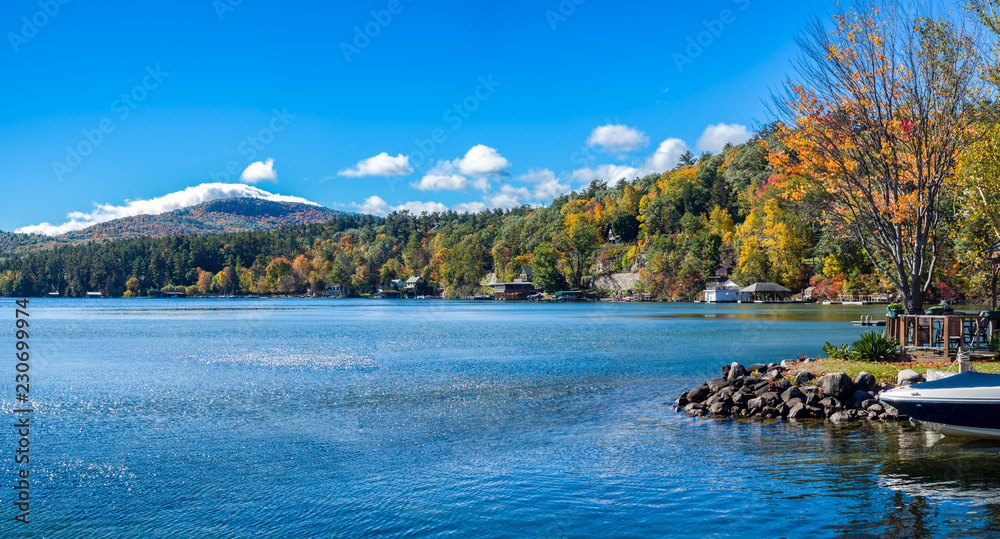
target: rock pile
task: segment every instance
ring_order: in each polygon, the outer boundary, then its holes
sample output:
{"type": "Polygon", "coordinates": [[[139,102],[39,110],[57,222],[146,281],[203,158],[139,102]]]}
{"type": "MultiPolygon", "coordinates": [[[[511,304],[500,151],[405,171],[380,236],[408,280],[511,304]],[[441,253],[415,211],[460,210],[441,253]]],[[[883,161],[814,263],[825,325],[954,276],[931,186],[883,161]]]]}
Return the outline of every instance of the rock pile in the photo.
{"type": "Polygon", "coordinates": [[[844,373],[830,373],[817,379],[808,370],[800,370],[794,374],[794,383],[785,378],[795,364],[755,364],[745,367],[735,362],[722,368],[723,375],[682,394],[674,403],[677,409],[693,416],[711,415],[718,417],[751,417],[801,419],[812,418],[843,422],[865,419],[886,421],[907,420],[907,416],[875,397],[881,392],[895,387],[890,384],[880,385],[872,374],[862,372],[854,380],[844,373]]]}

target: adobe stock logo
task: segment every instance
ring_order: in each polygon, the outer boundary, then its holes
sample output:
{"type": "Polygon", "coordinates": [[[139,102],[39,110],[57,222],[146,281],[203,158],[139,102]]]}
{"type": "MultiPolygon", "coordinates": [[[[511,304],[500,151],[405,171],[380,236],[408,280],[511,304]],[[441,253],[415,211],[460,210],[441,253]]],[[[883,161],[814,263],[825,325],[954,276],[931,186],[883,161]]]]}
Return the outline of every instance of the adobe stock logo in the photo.
{"type": "MultiPolygon", "coordinates": [[[[700,57],[707,48],[714,44],[717,38],[721,36],[727,27],[736,21],[736,14],[729,8],[721,10],[717,19],[705,20],[701,23],[705,29],[701,31],[695,36],[688,36],[684,53],[676,52],[671,56],[679,72],[683,73],[685,66],[694,63],[694,59],[700,57]]],[[[750,4],[750,0],[732,0],[732,3],[738,5],[740,11],[746,10],[750,4]]]]}
{"type": "MultiPolygon", "coordinates": [[[[84,158],[92,154],[104,141],[106,137],[116,129],[115,121],[108,116],[99,121],[96,128],[81,130],[82,138],[74,145],[66,146],[66,158],[62,161],[54,161],[51,166],[59,182],[64,180],[65,175],[70,173],[82,164],[84,158]]],[[[120,121],[127,119],[131,114],[169,75],[158,66],[154,68],[147,65],[145,75],[140,83],[111,103],[110,109],[120,121]]]]}
{"type": "Polygon", "coordinates": [[[45,27],[50,21],[60,13],[61,7],[68,4],[71,0],[39,0],[38,3],[40,10],[35,12],[31,17],[21,17],[22,26],[19,33],[9,32],[7,36],[14,52],[18,53],[22,45],[28,44],[30,40],[37,36],[41,28],[45,27]]]}
{"type": "Polygon", "coordinates": [[[340,42],[340,49],[348,64],[358,55],[372,43],[393,20],[395,16],[403,12],[405,7],[401,0],[389,0],[384,9],[370,11],[371,19],[362,26],[354,26],[354,37],[352,43],[340,42]]]}

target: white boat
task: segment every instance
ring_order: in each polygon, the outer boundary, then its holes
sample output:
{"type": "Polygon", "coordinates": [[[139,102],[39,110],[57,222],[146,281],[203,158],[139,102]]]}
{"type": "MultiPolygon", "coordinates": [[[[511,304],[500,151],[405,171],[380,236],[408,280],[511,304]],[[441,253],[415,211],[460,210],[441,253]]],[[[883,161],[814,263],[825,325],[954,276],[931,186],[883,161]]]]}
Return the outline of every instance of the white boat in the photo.
{"type": "Polygon", "coordinates": [[[882,393],[880,399],[943,435],[977,438],[1000,439],[1000,374],[989,374],[970,371],[937,380],[899,387],[882,393]]]}

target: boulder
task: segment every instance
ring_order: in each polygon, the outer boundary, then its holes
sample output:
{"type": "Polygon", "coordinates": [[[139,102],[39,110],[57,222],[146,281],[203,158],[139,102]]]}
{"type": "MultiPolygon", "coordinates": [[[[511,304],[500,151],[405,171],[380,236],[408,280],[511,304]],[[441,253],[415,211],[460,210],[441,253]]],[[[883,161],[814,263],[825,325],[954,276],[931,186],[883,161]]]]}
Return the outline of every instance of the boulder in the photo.
{"type": "Polygon", "coordinates": [[[772,368],[774,369],[769,369],[763,377],[764,380],[771,380],[780,379],[782,376],[782,371],[777,368],[772,368]]]}
{"type": "Polygon", "coordinates": [[[761,363],[755,363],[748,366],[747,369],[750,374],[755,372],[762,373],[766,372],[767,366],[761,363]]]}
{"type": "Polygon", "coordinates": [[[869,413],[874,412],[880,416],[885,413],[885,409],[883,405],[876,401],[876,402],[867,407],[866,409],[869,413]]]}
{"type": "Polygon", "coordinates": [[[901,386],[922,382],[925,380],[924,375],[918,373],[910,369],[906,369],[899,372],[897,377],[898,383],[901,386]]]}
{"type": "Polygon", "coordinates": [[[821,400],[823,400],[820,396],[815,393],[811,393],[806,396],[805,403],[808,406],[819,407],[821,400]]]}
{"type": "Polygon", "coordinates": [[[780,379],[774,382],[775,388],[779,394],[792,387],[792,383],[784,379],[780,379]]]}
{"type": "Polygon", "coordinates": [[[711,408],[715,403],[721,403],[729,406],[732,402],[731,398],[729,393],[723,392],[710,396],[705,402],[705,405],[711,408]]]}
{"type": "Polygon", "coordinates": [[[747,403],[747,409],[752,412],[756,412],[760,411],[764,409],[766,405],[766,401],[761,396],[756,398],[750,399],[747,403]]]}
{"type": "Polygon", "coordinates": [[[797,360],[784,360],[780,362],[780,366],[785,369],[791,369],[797,362],[797,360]]]}
{"type": "Polygon", "coordinates": [[[778,415],[783,417],[787,415],[790,410],[790,408],[787,404],[783,403],[782,403],[777,406],[777,409],[778,415]]]}
{"type": "Polygon", "coordinates": [[[791,420],[804,418],[806,413],[806,409],[804,405],[800,403],[791,407],[788,413],[787,417],[791,420]]]}
{"type": "Polygon", "coordinates": [[[697,411],[702,411],[706,408],[702,404],[698,403],[691,403],[684,407],[684,411],[688,413],[693,413],[697,411]]]}
{"type": "Polygon", "coordinates": [[[876,379],[872,374],[865,372],[861,372],[854,381],[856,389],[870,393],[874,393],[878,385],[876,379]]]}
{"type": "Polygon", "coordinates": [[[724,378],[719,378],[710,380],[707,384],[711,392],[714,393],[729,385],[728,379],[724,378]]]}
{"type": "Polygon", "coordinates": [[[811,406],[807,404],[806,409],[810,411],[810,416],[814,418],[821,418],[825,417],[824,411],[822,408],[815,406],[811,406]]]}
{"type": "Polygon", "coordinates": [[[811,372],[805,370],[801,370],[796,373],[795,378],[795,384],[800,387],[805,386],[810,382],[816,378],[811,372]]]}
{"type": "Polygon", "coordinates": [[[868,410],[872,408],[872,406],[877,404],[881,402],[876,399],[869,399],[864,401],[860,404],[859,409],[868,410]]]}
{"type": "Polygon", "coordinates": [[[688,403],[689,405],[689,401],[686,397],[682,396],[676,400],[674,404],[679,409],[683,409],[688,403]]]}
{"type": "Polygon", "coordinates": [[[850,422],[856,420],[856,415],[849,413],[853,411],[847,410],[843,410],[830,415],[828,419],[836,423],[841,423],[850,422]]]}
{"type": "Polygon", "coordinates": [[[784,391],[781,395],[782,401],[787,402],[793,399],[797,399],[804,400],[806,395],[797,387],[793,386],[784,391]]]}
{"type": "Polygon", "coordinates": [[[726,374],[726,378],[731,381],[737,378],[741,378],[747,376],[748,372],[741,364],[737,362],[733,362],[730,366],[728,373],[726,374]]]}
{"type": "Polygon", "coordinates": [[[848,400],[853,396],[855,389],[853,380],[846,374],[841,372],[827,374],[819,379],[817,385],[823,390],[824,394],[830,396],[843,400],[848,400]]]}
{"type": "Polygon", "coordinates": [[[721,367],[722,371],[722,375],[724,378],[728,378],[729,372],[732,366],[728,365],[724,365],[721,367]]]}
{"type": "Polygon", "coordinates": [[[761,397],[767,404],[767,406],[776,407],[781,401],[779,394],[775,392],[765,392],[761,397]]]}
{"type": "Polygon", "coordinates": [[[818,405],[824,408],[833,409],[842,409],[842,404],[836,399],[831,397],[827,397],[820,400],[818,405]]]}
{"type": "Polygon", "coordinates": [[[749,393],[743,392],[739,392],[732,396],[733,405],[746,408],[750,400],[754,398],[754,395],[749,393]]]}
{"type": "Polygon", "coordinates": [[[716,402],[710,406],[709,411],[712,414],[718,416],[728,416],[730,412],[730,406],[723,402],[716,402]]]}
{"type": "Polygon", "coordinates": [[[857,390],[854,394],[851,399],[851,404],[853,408],[858,409],[864,409],[862,405],[865,401],[874,399],[874,396],[870,393],[863,391],[857,390]]]}
{"type": "Polygon", "coordinates": [[[790,408],[794,408],[795,406],[800,405],[804,406],[805,404],[803,400],[799,398],[793,398],[789,400],[784,403],[790,407],[790,408]]]}
{"type": "Polygon", "coordinates": [[[711,393],[711,391],[707,385],[704,384],[688,392],[687,399],[692,403],[700,403],[707,399],[711,393]]]}

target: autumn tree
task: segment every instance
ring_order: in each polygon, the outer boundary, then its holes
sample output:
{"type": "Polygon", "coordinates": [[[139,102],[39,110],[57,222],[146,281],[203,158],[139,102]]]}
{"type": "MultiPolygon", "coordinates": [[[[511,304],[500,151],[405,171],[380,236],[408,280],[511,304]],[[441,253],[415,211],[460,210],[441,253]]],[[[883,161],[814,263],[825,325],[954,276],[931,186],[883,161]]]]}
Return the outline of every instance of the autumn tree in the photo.
{"type": "MultiPolygon", "coordinates": [[[[792,124],[779,127],[779,137],[785,147],[770,154],[771,161],[788,179],[805,178],[810,188],[820,189],[832,204],[827,217],[860,244],[876,268],[891,278],[910,311],[920,310],[933,276],[947,184],[970,141],[967,119],[984,91],[979,75],[980,61],[975,40],[953,22],[919,16],[898,2],[887,0],[876,6],[859,5],[834,15],[832,32],[818,18],[799,41],[804,53],[797,67],[799,80],[791,84],[787,96],[778,99],[780,107],[792,124]]],[[[805,191],[791,182],[788,196],[801,199],[805,191]]]]}
{"type": "Polygon", "coordinates": [[[579,213],[567,216],[565,230],[558,236],[557,240],[560,250],[564,253],[567,270],[567,277],[572,287],[580,287],[585,269],[589,267],[592,255],[597,248],[601,234],[591,217],[585,213],[579,213]]]}

